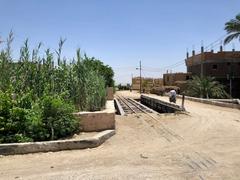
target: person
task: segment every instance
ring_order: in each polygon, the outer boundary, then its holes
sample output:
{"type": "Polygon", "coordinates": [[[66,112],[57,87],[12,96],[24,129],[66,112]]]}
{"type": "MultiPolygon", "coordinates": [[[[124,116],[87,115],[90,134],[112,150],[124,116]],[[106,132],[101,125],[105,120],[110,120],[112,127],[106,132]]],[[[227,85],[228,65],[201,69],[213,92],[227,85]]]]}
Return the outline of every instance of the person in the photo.
{"type": "Polygon", "coordinates": [[[176,103],[176,92],[173,88],[169,93],[169,101],[175,103],[176,103]]]}

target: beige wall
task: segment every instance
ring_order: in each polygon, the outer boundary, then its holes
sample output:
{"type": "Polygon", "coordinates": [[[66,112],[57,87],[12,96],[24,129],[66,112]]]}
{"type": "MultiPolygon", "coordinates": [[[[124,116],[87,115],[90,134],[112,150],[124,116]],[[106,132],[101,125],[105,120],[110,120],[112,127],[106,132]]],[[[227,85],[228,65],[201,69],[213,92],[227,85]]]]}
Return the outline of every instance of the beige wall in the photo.
{"type": "MultiPolygon", "coordinates": [[[[163,79],[161,78],[142,78],[142,89],[144,89],[148,90],[152,88],[153,87],[159,87],[163,85],[163,79]]],[[[136,77],[132,78],[132,89],[135,90],[140,90],[140,77],[136,77]]]]}
{"type": "Polygon", "coordinates": [[[206,52],[192,56],[186,59],[186,65],[189,66],[197,65],[201,63],[201,59],[204,62],[211,62],[218,63],[230,61],[233,62],[240,62],[240,51],[234,51],[236,52],[230,51],[224,51],[220,52],[216,52],[218,53],[210,52],[206,52]]]}
{"type": "Polygon", "coordinates": [[[113,87],[108,87],[107,90],[107,100],[113,100],[114,98],[114,92],[113,87]]]}
{"type": "Polygon", "coordinates": [[[115,112],[114,101],[112,100],[110,100],[106,102],[106,106],[105,110],[101,111],[91,112],[84,112],[74,113],[75,117],[79,119],[80,123],[80,129],[85,132],[98,131],[100,131],[110,129],[115,129],[115,112]]]}
{"type": "Polygon", "coordinates": [[[191,79],[191,73],[167,73],[169,74],[164,74],[163,77],[163,82],[164,86],[176,86],[176,82],[182,81],[181,82],[188,80],[190,77],[191,79]]]}

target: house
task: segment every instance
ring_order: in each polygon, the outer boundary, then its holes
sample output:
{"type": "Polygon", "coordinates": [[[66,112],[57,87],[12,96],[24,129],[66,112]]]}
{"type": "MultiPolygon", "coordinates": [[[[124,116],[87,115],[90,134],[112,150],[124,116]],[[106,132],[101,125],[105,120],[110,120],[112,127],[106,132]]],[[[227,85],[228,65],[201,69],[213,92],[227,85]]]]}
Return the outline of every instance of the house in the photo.
{"type": "Polygon", "coordinates": [[[187,68],[187,72],[192,74],[192,76],[196,75],[200,77],[203,76],[208,76],[215,77],[217,81],[218,81],[226,87],[226,91],[233,97],[235,98],[239,98],[240,96],[240,51],[235,51],[234,49],[231,51],[223,51],[223,49],[221,45],[220,50],[221,51],[216,52],[216,53],[212,51],[210,52],[204,52],[202,47],[201,53],[195,55],[195,51],[192,52],[192,56],[190,58],[187,52],[187,57],[185,61],[187,68]]]}

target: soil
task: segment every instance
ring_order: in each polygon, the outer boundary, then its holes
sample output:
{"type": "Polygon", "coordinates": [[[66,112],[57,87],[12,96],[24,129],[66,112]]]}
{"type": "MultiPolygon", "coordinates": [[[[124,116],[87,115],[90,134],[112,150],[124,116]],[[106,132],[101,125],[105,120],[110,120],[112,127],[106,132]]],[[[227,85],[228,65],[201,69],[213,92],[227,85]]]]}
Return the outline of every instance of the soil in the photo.
{"type": "MultiPolygon", "coordinates": [[[[240,111],[236,109],[226,108],[194,102],[186,100],[185,103],[187,114],[161,114],[163,115],[151,114],[158,120],[156,120],[145,114],[122,116],[116,116],[116,134],[102,145],[93,149],[78,150],[20,155],[0,157],[0,179],[49,179],[53,180],[70,179],[168,179],[187,179],[192,180],[196,179],[200,180],[207,179],[239,179],[240,165],[240,111]]],[[[138,98],[139,94],[135,92],[131,93],[126,91],[117,93],[127,96],[138,98]]],[[[164,100],[168,100],[167,97],[155,96],[164,100]]],[[[181,104],[179,98],[176,103],[181,104]]]]}

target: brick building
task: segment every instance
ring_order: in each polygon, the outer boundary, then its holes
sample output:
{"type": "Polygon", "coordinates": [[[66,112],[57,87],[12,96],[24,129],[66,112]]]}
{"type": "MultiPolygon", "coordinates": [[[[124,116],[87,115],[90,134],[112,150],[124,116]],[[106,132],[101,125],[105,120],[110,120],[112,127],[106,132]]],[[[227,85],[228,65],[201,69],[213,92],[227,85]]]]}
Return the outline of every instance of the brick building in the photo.
{"type": "Polygon", "coordinates": [[[191,73],[186,73],[180,72],[178,73],[169,73],[163,74],[163,82],[165,86],[173,86],[177,83],[176,82],[180,81],[184,81],[184,82],[190,79],[191,77],[191,73]]]}
{"type": "MultiPolygon", "coordinates": [[[[146,91],[150,91],[151,88],[155,87],[159,87],[163,86],[163,79],[161,78],[143,78],[142,76],[142,89],[145,89],[146,91]]],[[[140,77],[133,77],[132,80],[132,90],[140,90],[140,77]]]]}
{"type": "Polygon", "coordinates": [[[220,51],[216,53],[212,52],[214,51],[208,52],[203,52],[203,47],[201,53],[196,55],[194,51],[193,50],[192,55],[190,58],[187,53],[187,57],[185,61],[187,68],[187,72],[193,74],[191,75],[204,76],[208,76],[215,77],[217,81],[218,81],[226,87],[226,91],[233,97],[240,97],[240,51],[223,51],[221,46],[220,51]]]}
{"type": "Polygon", "coordinates": [[[179,87],[181,92],[185,90],[186,88],[187,80],[191,79],[191,73],[185,73],[179,72],[181,73],[169,73],[163,74],[163,82],[164,86],[175,86],[179,87]]]}

